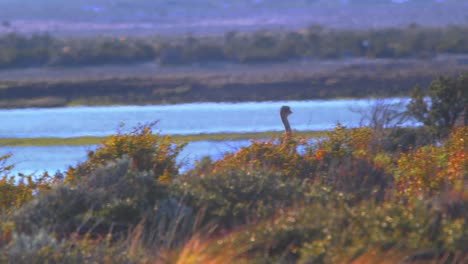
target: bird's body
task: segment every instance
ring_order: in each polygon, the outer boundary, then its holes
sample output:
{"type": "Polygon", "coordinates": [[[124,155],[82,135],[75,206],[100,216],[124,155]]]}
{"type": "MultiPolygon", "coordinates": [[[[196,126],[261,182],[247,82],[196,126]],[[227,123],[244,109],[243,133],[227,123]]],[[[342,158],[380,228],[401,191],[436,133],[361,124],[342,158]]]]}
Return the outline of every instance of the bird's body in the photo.
{"type": "Polygon", "coordinates": [[[287,136],[291,136],[292,133],[290,125],[288,119],[287,119],[290,114],[292,114],[292,112],[289,106],[282,106],[280,110],[280,116],[282,121],[285,128],[285,132],[287,136]]]}

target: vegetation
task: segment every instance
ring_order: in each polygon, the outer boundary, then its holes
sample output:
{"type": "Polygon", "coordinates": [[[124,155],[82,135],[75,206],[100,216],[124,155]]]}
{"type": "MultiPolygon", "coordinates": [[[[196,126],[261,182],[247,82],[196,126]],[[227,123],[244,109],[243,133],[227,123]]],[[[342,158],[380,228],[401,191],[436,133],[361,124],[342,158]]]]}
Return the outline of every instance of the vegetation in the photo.
{"type": "MultiPolygon", "coordinates": [[[[96,145],[100,144],[108,139],[108,137],[95,137],[85,136],[87,137],[65,138],[0,138],[0,146],[73,146],[96,145]]],[[[251,133],[228,133],[206,134],[184,135],[171,135],[172,141],[176,143],[202,141],[218,141],[241,140],[252,140],[267,139],[280,136],[283,132],[255,132],[251,133]]],[[[319,137],[324,133],[317,131],[301,131],[295,133],[298,135],[308,137],[319,137]]]]}
{"type": "Polygon", "coordinates": [[[455,125],[459,118],[464,118],[459,121],[466,125],[468,116],[468,99],[466,92],[468,88],[468,74],[466,73],[457,79],[444,77],[440,77],[431,83],[427,90],[427,95],[423,94],[421,89],[418,85],[413,89],[411,102],[408,106],[408,111],[415,119],[431,129],[434,134],[440,137],[447,137],[450,131],[455,125]],[[429,97],[429,102],[426,102],[425,97],[429,97]]]}
{"type": "Polygon", "coordinates": [[[0,78],[5,78],[0,84],[0,108],[31,107],[51,107],[85,105],[126,105],[165,104],[199,102],[277,101],[282,100],[310,100],[314,99],[388,97],[407,96],[412,87],[418,84],[425,88],[436,76],[443,75],[449,77],[468,71],[468,66],[465,62],[466,55],[453,57],[442,57],[436,60],[391,60],[377,61],[359,60],[344,64],[340,61],[333,62],[265,64],[252,66],[244,65],[232,65],[220,67],[189,66],[160,68],[161,74],[154,75],[155,67],[143,64],[131,66],[109,66],[66,69],[33,69],[29,71],[16,70],[0,72],[0,78]]]}
{"type": "Polygon", "coordinates": [[[131,39],[124,37],[104,37],[84,39],[58,39],[46,34],[27,37],[13,33],[0,37],[0,68],[40,66],[67,66],[96,65],[120,63],[131,63],[147,61],[156,61],[163,65],[200,64],[215,62],[254,63],[269,62],[281,62],[300,59],[332,59],[356,57],[387,58],[428,57],[445,53],[460,54],[468,52],[468,28],[463,26],[453,26],[445,28],[424,28],[414,25],[404,29],[366,30],[359,31],[326,29],[319,26],[311,26],[301,31],[281,32],[259,31],[252,33],[229,32],[223,37],[197,37],[189,36],[172,40],[156,37],[148,39],[131,39]]]}
{"type": "Polygon", "coordinates": [[[437,75],[455,76],[468,70],[465,57],[444,57],[437,60],[356,60],[344,66],[338,59],[361,58],[431,58],[439,54],[467,54],[468,40],[468,27],[426,28],[415,26],[402,29],[355,31],[333,30],[315,26],[303,30],[291,32],[279,32],[259,31],[251,33],[228,32],[225,36],[190,36],[172,39],[156,37],[146,39],[114,38],[109,37],[68,39],[42,35],[25,36],[14,34],[0,36],[0,69],[36,66],[52,66],[54,70],[39,71],[40,78],[28,76],[24,71],[20,73],[21,77],[11,79],[8,71],[4,71],[5,80],[0,81],[0,108],[31,107],[51,107],[81,105],[138,104],[158,104],[213,101],[231,101],[301,100],[343,97],[405,96],[409,88],[417,84],[425,87],[437,75]],[[169,66],[156,69],[147,70],[142,62],[150,61],[169,66]],[[96,68],[88,67],[84,74],[82,68],[70,68],[70,66],[99,65],[100,73],[86,74],[96,68]],[[125,64],[127,68],[121,69],[117,75],[108,64],[125,64]],[[323,63],[310,63],[317,59],[323,63]],[[324,64],[322,59],[330,60],[324,64]],[[140,69],[147,73],[141,75],[140,69]]]}
{"type": "MultiPolygon", "coordinates": [[[[0,107],[87,104],[107,104],[123,102],[150,103],[172,103],[188,101],[253,100],[326,98],[339,96],[404,95],[406,84],[420,82],[425,89],[415,87],[407,114],[423,125],[416,128],[388,127],[395,115],[388,109],[379,109],[371,114],[370,126],[350,129],[339,124],[332,130],[320,134],[320,140],[311,140],[318,133],[240,135],[249,138],[270,137],[270,140],[255,141],[234,153],[225,154],[220,160],[203,159],[182,175],[176,158],[185,146],[184,141],[235,138],[239,135],[200,135],[193,137],[165,136],[152,132],[153,124],[140,126],[127,133],[120,132],[105,138],[0,140],[0,144],[100,144],[96,150],[88,153],[87,160],[56,175],[12,175],[13,164],[9,163],[10,154],[0,155],[0,263],[391,263],[427,261],[433,263],[466,263],[468,259],[468,172],[466,153],[467,128],[466,123],[468,75],[464,74],[457,79],[442,77],[429,84],[434,72],[423,69],[392,70],[388,64],[376,71],[374,65],[366,66],[373,69],[364,73],[352,67],[326,74],[276,76],[274,80],[262,76],[249,77],[243,72],[222,78],[210,76],[133,78],[61,81],[0,81],[0,107]],[[464,113],[463,125],[457,122],[464,113]]],[[[352,31],[334,30],[313,26],[301,31],[281,32],[228,33],[223,37],[187,37],[180,39],[131,39],[125,38],[61,39],[45,35],[24,36],[13,34],[0,37],[0,69],[43,66],[77,67],[86,65],[123,64],[154,61],[162,65],[219,65],[226,62],[237,64],[257,64],[295,60],[357,58],[430,58],[438,54],[468,53],[468,27],[424,28],[413,26],[403,29],[352,31]]],[[[465,70],[465,66],[449,72],[449,76],[465,70]]],[[[124,11],[129,1],[123,1],[118,7],[124,11]]]]}
{"type": "MultiPolygon", "coordinates": [[[[37,191],[43,191],[51,188],[52,185],[56,183],[57,179],[46,174],[36,178],[26,175],[21,174],[17,176],[9,175],[14,166],[7,163],[8,159],[12,154],[7,154],[0,156],[0,213],[3,215],[8,215],[11,211],[20,207],[31,200],[37,191]]],[[[0,244],[2,240],[0,236],[0,244]]]]}
{"type": "Polygon", "coordinates": [[[339,124],[318,142],[298,135],[278,137],[265,142],[256,142],[218,160],[203,159],[191,170],[180,176],[175,159],[184,145],[175,143],[171,137],[152,134],[151,124],[139,127],[129,133],[118,133],[110,137],[81,164],[69,168],[64,175],[44,176],[40,178],[27,177],[28,182],[18,184],[8,176],[7,156],[2,157],[0,189],[2,215],[0,221],[0,262],[29,263],[297,263],[383,263],[405,261],[410,262],[428,258],[437,263],[461,263],[466,260],[468,199],[465,142],[468,131],[466,126],[451,129],[447,139],[434,144],[409,141],[400,134],[412,131],[379,130],[371,127],[348,129],[339,124]],[[389,147],[388,141],[399,147],[389,147]]]}

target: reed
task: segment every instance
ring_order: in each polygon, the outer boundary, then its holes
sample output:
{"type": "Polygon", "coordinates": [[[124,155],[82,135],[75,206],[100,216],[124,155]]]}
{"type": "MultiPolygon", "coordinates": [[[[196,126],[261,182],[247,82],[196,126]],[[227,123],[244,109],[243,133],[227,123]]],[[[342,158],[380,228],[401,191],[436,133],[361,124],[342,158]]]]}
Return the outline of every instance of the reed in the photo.
{"type": "MultiPolygon", "coordinates": [[[[29,138],[0,138],[0,146],[72,146],[95,145],[100,144],[105,141],[109,137],[82,136],[84,137],[61,138],[51,137],[29,138]]],[[[269,138],[281,136],[283,132],[254,132],[250,133],[225,133],[205,134],[183,135],[175,135],[171,136],[175,143],[186,142],[209,141],[220,141],[243,140],[252,140],[269,139],[269,138]]],[[[295,135],[306,137],[316,138],[321,136],[325,133],[322,131],[295,131],[295,135]]]]}

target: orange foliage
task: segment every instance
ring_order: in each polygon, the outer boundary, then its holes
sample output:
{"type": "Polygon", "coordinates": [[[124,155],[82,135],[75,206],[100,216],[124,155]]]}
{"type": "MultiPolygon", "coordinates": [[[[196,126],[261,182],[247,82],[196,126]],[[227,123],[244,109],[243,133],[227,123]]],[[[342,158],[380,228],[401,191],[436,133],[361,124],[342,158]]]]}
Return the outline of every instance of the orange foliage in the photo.
{"type": "Polygon", "coordinates": [[[9,174],[14,165],[6,165],[6,161],[12,154],[9,154],[0,156],[0,213],[4,212],[8,215],[12,210],[31,200],[36,192],[50,189],[51,185],[57,181],[57,177],[52,177],[45,173],[40,176],[34,177],[30,175],[26,176],[25,175],[13,176],[9,175],[9,174]]]}
{"type": "Polygon", "coordinates": [[[118,133],[109,137],[94,153],[90,152],[88,156],[88,160],[76,168],[70,168],[67,172],[66,177],[66,181],[74,181],[78,175],[88,175],[96,168],[108,162],[127,155],[132,161],[132,168],[141,171],[153,171],[158,180],[162,182],[167,182],[178,173],[178,169],[175,158],[186,144],[174,144],[169,136],[164,137],[153,133],[151,128],[154,124],[140,126],[128,133],[118,133]]]}
{"type": "Polygon", "coordinates": [[[453,131],[447,145],[448,156],[447,167],[447,178],[454,183],[455,188],[458,190],[467,190],[463,188],[463,177],[466,177],[468,173],[468,163],[466,157],[467,144],[468,134],[468,127],[464,126],[466,127],[459,128],[453,131]]]}
{"type": "Polygon", "coordinates": [[[243,169],[248,170],[261,170],[266,171],[279,172],[287,176],[296,177],[308,177],[313,171],[309,169],[311,165],[310,163],[311,159],[307,155],[302,155],[297,151],[298,147],[307,147],[305,139],[299,140],[292,139],[287,136],[283,138],[278,140],[272,140],[263,142],[253,141],[250,146],[241,148],[238,152],[226,154],[221,160],[215,161],[211,169],[213,173],[218,171],[243,169]]]}
{"type": "Polygon", "coordinates": [[[371,153],[370,150],[372,139],[374,135],[373,131],[369,128],[347,129],[339,124],[338,123],[334,130],[328,131],[325,137],[322,141],[318,143],[318,148],[319,156],[322,157],[324,153],[327,153],[327,156],[330,157],[340,158],[346,156],[367,157],[371,153]]]}
{"type": "Polygon", "coordinates": [[[375,151],[371,149],[371,143],[373,138],[373,134],[372,130],[368,128],[348,129],[338,124],[334,130],[327,132],[326,136],[317,143],[309,143],[306,138],[297,138],[285,136],[279,139],[272,139],[264,142],[254,141],[249,146],[241,148],[238,152],[226,154],[222,159],[213,162],[210,167],[205,166],[202,171],[197,171],[203,174],[208,174],[226,170],[244,170],[248,171],[257,170],[278,172],[286,176],[306,178],[314,178],[320,171],[324,172],[327,171],[332,160],[341,160],[345,157],[355,159],[364,159],[372,161],[375,151]]]}
{"type": "Polygon", "coordinates": [[[396,177],[399,194],[409,197],[415,196],[433,195],[445,189],[456,188],[454,189],[462,190],[464,183],[464,178],[467,173],[467,164],[465,154],[466,145],[465,141],[468,129],[464,127],[453,131],[448,141],[440,146],[427,146],[406,154],[403,153],[397,162],[396,177]]]}

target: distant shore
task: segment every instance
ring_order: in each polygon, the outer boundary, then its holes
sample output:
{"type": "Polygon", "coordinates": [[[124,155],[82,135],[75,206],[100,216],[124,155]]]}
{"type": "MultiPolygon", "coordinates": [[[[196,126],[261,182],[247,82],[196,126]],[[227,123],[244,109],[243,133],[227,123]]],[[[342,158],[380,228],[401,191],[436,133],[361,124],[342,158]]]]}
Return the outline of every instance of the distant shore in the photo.
{"type": "Polygon", "coordinates": [[[436,3],[436,1],[409,1],[405,3],[394,3],[390,0],[385,3],[381,1],[366,1],[366,3],[344,3],[345,1],[231,1],[215,1],[211,0],[188,2],[183,0],[167,1],[93,1],[93,5],[80,2],[64,3],[60,1],[53,3],[32,1],[28,3],[24,1],[0,3],[0,17],[4,22],[4,26],[0,26],[0,35],[15,32],[26,34],[42,33],[47,32],[57,36],[87,37],[92,36],[134,36],[145,37],[156,33],[160,35],[173,36],[184,34],[204,35],[211,34],[221,34],[233,30],[249,32],[261,29],[297,29],[313,24],[334,28],[347,29],[365,29],[372,28],[405,27],[411,24],[434,27],[467,24],[466,4],[461,1],[447,1],[436,3]]]}
{"type": "Polygon", "coordinates": [[[320,61],[299,61],[293,62],[246,65],[232,64],[181,66],[161,67],[155,64],[141,64],[112,66],[61,68],[34,68],[0,71],[0,108],[57,107],[83,105],[128,105],[167,104],[201,102],[229,102],[295,100],[407,96],[410,90],[416,85],[426,86],[435,78],[442,75],[453,76],[468,72],[468,55],[450,55],[427,59],[359,59],[320,61]]]}

